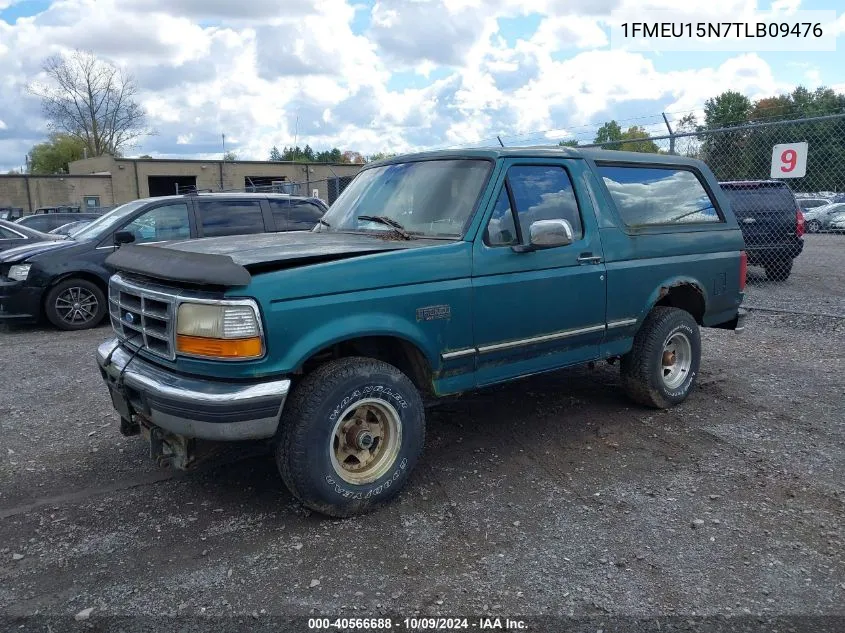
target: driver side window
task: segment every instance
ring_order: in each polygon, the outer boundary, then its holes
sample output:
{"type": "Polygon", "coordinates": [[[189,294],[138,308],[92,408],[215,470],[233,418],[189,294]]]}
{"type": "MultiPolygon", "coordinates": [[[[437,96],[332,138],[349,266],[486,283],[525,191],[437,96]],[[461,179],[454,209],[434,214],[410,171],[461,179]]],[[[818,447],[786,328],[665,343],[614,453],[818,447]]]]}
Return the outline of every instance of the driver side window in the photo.
{"type": "Polygon", "coordinates": [[[190,226],[187,206],[184,202],[158,207],[144,213],[125,226],[123,230],[132,232],[135,237],[135,244],[153,242],[186,239],[190,239],[190,226]]]}
{"type": "Polygon", "coordinates": [[[484,240],[487,245],[496,247],[503,246],[510,246],[518,244],[518,237],[514,217],[509,198],[507,183],[502,188],[486,230],[484,240]]]}
{"type": "Polygon", "coordinates": [[[511,246],[519,243],[520,238],[527,243],[530,226],[535,220],[564,219],[570,223],[575,241],[583,237],[583,227],[572,183],[568,174],[561,166],[549,166],[516,165],[510,168],[485,233],[485,243],[490,246],[511,246]],[[516,216],[519,226],[515,226],[514,217],[516,216]],[[510,199],[513,199],[515,208],[513,210],[510,199]]]}

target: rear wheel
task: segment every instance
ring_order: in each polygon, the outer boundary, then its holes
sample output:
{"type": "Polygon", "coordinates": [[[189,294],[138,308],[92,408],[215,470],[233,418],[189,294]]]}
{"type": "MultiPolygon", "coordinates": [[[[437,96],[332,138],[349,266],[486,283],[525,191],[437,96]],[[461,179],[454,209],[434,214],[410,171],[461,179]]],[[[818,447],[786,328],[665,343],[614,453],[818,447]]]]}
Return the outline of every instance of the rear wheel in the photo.
{"type": "Polygon", "coordinates": [[[104,292],[95,284],[85,279],[71,278],[57,284],[49,290],[46,296],[44,306],[45,315],[51,323],[59,329],[68,330],[79,330],[92,328],[99,324],[105,316],[107,311],[106,298],[104,292]]]}
{"type": "Polygon", "coordinates": [[[406,482],[422,451],[425,428],[423,404],[417,390],[406,375],[393,366],[381,361],[356,357],[336,360],[321,366],[302,380],[285,406],[280,425],[280,434],[276,446],[276,460],[283,479],[292,494],[308,508],[330,516],[344,517],[367,512],[395,496],[406,482]]]}
{"type": "Polygon", "coordinates": [[[793,262],[790,258],[789,260],[779,260],[766,264],[765,267],[767,278],[774,281],[784,281],[788,279],[791,273],[793,262]]]}
{"type": "Polygon", "coordinates": [[[821,229],[821,225],[820,221],[812,219],[814,220],[809,220],[806,224],[806,228],[809,233],[818,233],[821,229]]]}
{"type": "Polygon", "coordinates": [[[696,379],[700,364],[701,346],[698,326],[692,315],[682,309],[659,306],[651,311],[635,336],[632,350],[622,357],[620,368],[623,387],[630,398],[641,404],[657,408],[670,408],[686,399],[696,379]]]}

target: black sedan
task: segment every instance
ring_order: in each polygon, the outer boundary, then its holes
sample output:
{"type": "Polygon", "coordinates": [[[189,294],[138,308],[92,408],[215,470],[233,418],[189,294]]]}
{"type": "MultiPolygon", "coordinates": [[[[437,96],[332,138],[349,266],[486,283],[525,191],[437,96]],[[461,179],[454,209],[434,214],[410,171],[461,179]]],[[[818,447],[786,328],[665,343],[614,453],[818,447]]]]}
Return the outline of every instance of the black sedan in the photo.
{"type": "Polygon", "coordinates": [[[0,252],[19,246],[23,246],[29,244],[40,241],[57,239],[57,236],[49,235],[22,225],[4,220],[0,220],[0,252]]]}

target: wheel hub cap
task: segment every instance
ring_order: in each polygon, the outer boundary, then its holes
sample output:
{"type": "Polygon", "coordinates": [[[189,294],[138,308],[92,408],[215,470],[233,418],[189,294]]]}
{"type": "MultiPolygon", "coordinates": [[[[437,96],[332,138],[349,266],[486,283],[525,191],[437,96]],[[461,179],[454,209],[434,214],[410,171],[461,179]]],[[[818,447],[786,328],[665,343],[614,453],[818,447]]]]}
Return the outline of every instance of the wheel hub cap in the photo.
{"type": "Polygon", "coordinates": [[[401,446],[401,423],[397,411],[390,403],[377,399],[365,399],[357,402],[345,410],[339,417],[330,440],[329,450],[331,461],[336,473],[346,482],[359,485],[369,483],[376,480],[388,472],[395,462],[401,446]]]}
{"type": "Polygon", "coordinates": [[[668,389],[678,389],[689,377],[692,364],[692,345],[687,335],[682,332],[674,332],[665,340],[662,356],[661,378],[668,389]]]}
{"type": "Polygon", "coordinates": [[[55,310],[59,317],[64,321],[71,324],[85,323],[93,319],[97,313],[99,305],[96,296],[92,293],[85,289],[80,287],[70,287],[55,299],[55,310]]]}

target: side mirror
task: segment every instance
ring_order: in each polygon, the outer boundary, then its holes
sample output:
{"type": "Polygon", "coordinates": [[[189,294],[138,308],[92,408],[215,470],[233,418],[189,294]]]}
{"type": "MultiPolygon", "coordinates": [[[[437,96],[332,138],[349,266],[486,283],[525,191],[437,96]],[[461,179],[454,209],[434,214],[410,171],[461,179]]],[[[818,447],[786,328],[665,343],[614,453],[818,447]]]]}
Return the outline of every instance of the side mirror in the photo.
{"type": "Polygon", "coordinates": [[[574,240],[572,226],[566,219],[551,219],[549,220],[539,220],[532,223],[529,228],[529,243],[526,245],[517,245],[511,248],[516,252],[531,252],[537,250],[552,248],[571,244],[574,240]]]}
{"type": "Polygon", "coordinates": [[[127,244],[135,241],[135,236],[133,232],[129,231],[117,231],[114,235],[114,241],[115,245],[127,244]]]}

